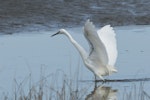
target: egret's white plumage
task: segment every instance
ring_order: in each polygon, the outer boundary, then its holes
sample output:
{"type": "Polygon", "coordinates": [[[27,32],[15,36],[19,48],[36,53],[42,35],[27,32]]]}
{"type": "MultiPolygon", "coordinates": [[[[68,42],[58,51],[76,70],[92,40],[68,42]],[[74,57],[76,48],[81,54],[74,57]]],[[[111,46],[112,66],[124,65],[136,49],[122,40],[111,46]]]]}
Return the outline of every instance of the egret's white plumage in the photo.
{"type": "Polygon", "coordinates": [[[99,37],[104,44],[107,52],[108,60],[109,58],[108,63],[109,65],[113,65],[114,66],[116,61],[117,55],[117,47],[116,42],[115,33],[112,27],[109,26],[111,25],[107,25],[105,26],[97,31],[97,32],[99,36],[99,37]]]}
{"type": "Polygon", "coordinates": [[[103,80],[104,80],[102,76],[110,75],[112,73],[117,71],[114,67],[115,61],[116,63],[117,53],[117,47],[116,42],[115,33],[113,29],[110,25],[107,25],[103,27],[97,31],[96,30],[96,29],[92,22],[89,21],[91,20],[87,20],[84,27],[84,35],[86,38],[89,44],[90,48],[90,52],[88,54],[83,47],[79,45],[65,29],[60,29],[58,33],[51,35],[53,36],[59,34],[64,34],[68,37],[72,44],[76,47],[80,54],[82,58],[84,63],[88,69],[89,69],[97,76],[103,80]]]}

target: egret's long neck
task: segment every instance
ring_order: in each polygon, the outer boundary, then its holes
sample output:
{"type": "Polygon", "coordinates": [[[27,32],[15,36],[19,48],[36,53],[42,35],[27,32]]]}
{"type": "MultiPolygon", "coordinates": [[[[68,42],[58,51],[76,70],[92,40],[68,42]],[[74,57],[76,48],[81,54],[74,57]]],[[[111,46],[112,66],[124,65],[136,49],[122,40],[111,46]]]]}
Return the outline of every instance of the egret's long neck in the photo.
{"type": "Polygon", "coordinates": [[[72,44],[76,47],[80,54],[83,60],[85,60],[86,59],[88,55],[84,48],[75,41],[69,33],[65,30],[65,35],[68,37],[72,44]]]}

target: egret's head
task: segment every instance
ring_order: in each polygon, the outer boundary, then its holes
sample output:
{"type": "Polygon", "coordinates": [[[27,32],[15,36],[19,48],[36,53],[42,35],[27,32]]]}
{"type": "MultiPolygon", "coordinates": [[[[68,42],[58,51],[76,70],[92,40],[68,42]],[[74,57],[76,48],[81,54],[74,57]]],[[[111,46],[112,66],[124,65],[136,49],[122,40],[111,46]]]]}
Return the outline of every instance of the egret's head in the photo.
{"type": "Polygon", "coordinates": [[[65,34],[66,32],[66,30],[64,29],[60,29],[58,32],[50,36],[52,37],[59,34],[65,34]]]}

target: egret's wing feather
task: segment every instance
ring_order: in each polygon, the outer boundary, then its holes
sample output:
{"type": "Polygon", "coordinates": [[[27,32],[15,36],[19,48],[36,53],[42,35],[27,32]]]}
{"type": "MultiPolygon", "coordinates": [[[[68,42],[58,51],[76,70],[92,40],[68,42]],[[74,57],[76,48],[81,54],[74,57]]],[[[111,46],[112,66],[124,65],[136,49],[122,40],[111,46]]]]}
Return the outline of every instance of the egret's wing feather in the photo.
{"type": "Polygon", "coordinates": [[[99,36],[99,37],[103,43],[106,49],[108,56],[108,64],[110,65],[114,65],[116,61],[117,55],[117,47],[116,42],[115,33],[113,29],[110,25],[107,25],[103,27],[97,31],[97,32],[99,36]]]}
{"type": "Polygon", "coordinates": [[[89,44],[90,50],[88,51],[90,51],[89,55],[91,55],[93,50],[94,50],[94,49],[93,45],[89,39],[88,37],[87,39],[88,35],[88,34],[85,33],[85,27],[84,29],[84,35],[86,38],[89,44]]]}
{"type": "Polygon", "coordinates": [[[108,58],[106,50],[104,45],[101,41],[96,31],[95,27],[92,22],[91,22],[88,20],[87,20],[84,27],[84,34],[89,43],[90,47],[91,47],[90,50],[91,50],[89,55],[90,59],[94,61],[96,64],[96,62],[100,64],[104,64],[104,65],[108,63],[108,58]]]}

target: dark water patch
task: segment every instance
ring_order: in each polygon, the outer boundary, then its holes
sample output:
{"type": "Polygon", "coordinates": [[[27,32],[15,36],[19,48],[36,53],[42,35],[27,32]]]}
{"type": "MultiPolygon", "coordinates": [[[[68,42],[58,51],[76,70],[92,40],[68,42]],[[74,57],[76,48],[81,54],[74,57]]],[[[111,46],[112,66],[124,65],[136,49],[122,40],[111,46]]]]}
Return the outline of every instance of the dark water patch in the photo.
{"type": "Polygon", "coordinates": [[[87,18],[89,18],[97,24],[101,26],[102,25],[108,24],[117,25],[144,24],[150,24],[150,8],[149,10],[150,1],[148,0],[112,0],[114,1],[108,0],[57,0],[0,0],[0,33],[8,33],[8,34],[21,31],[27,30],[31,31],[42,30],[42,29],[47,30],[51,28],[58,27],[71,27],[79,25],[83,25],[83,24],[87,18]]]}
{"type": "Polygon", "coordinates": [[[102,80],[92,80],[94,81],[90,80],[80,80],[80,82],[105,82],[103,83],[112,82],[137,82],[146,81],[150,81],[150,78],[139,78],[135,79],[105,79],[104,81],[102,80]]]}

